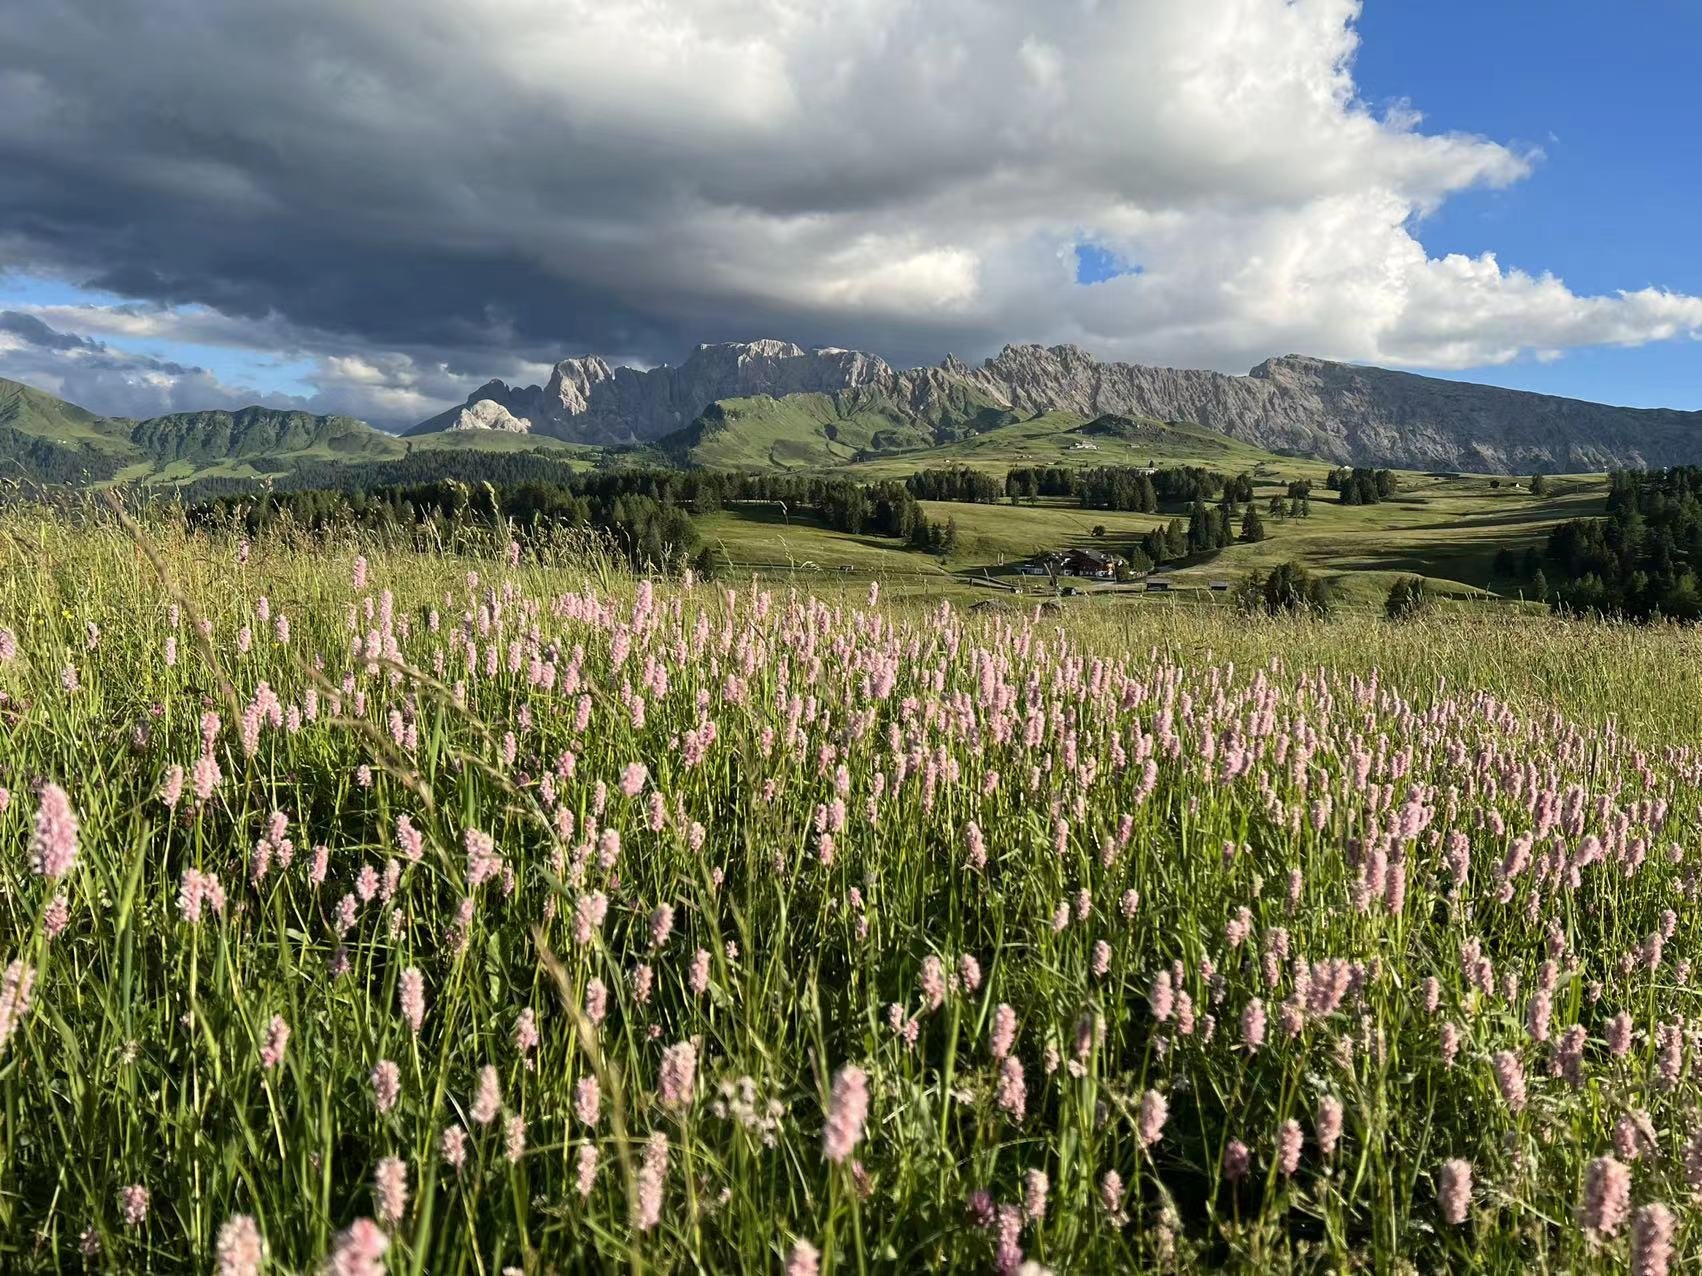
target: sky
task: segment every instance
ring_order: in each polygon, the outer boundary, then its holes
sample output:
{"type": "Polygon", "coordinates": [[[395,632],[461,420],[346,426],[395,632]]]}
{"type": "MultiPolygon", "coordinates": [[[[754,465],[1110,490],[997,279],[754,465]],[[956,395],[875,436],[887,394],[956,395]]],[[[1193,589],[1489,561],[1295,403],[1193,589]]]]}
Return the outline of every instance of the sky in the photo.
{"type": "Polygon", "coordinates": [[[404,23],[380,0],[300,0],[287,6],[0,1],[0,372],[102,412],[127,415],[260,403],[350,414],[401,429],[456,403],[489,378],[541,383],[557,358],[589,353],[640,366],[681,361],[697,342],[771,337],[871,350],[902,366],[991,355],[1008,342],[1074,343],[1104,358],[1242,372],[1272,355],[1302,353],[1617,403],[1702,408],[1701,120],[1689,90],[1702,8],[1682,0],[1632,4],[1354,0],[414,0],[404,23]]]}

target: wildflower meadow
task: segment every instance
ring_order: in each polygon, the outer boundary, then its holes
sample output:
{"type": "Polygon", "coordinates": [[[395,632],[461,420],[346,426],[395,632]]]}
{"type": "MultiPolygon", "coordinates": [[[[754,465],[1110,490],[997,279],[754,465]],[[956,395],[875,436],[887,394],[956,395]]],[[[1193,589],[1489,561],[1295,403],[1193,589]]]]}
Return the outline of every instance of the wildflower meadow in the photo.
{"type": "Polygon", "coordinates": [[[0,1266],[8,1270],[408,1273],[627,1271],[914,1272],[1681,1270],[1696,1251],[1702,1165],[1697,994],[1698,643],[1689,632],[1521,618],[1274,620],[1179,610],[977,614],[952,601],[743,581],[640,580],[566,549],[495,539],[423,552],[344,538],[237,537],[16,512],[0,521],[0,1266]]]}

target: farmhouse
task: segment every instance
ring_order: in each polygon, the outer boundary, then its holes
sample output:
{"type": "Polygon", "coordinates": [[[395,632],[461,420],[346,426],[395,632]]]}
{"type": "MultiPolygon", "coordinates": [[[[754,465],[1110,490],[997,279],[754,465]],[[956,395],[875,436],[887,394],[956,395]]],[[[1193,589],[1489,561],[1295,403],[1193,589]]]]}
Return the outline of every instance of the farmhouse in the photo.
{"type": "Polygon", "coordinates": [[[1033,576],[1056,575],[1101,580],[1113,580],[1123,560],[1115,555],[1096,550],[1071,548],[1042,555],[1018,565],[1017,569],[1020,574],[1033,576]]]}
{"type": "Polygon", "coordinates": [[[1114,555],[1095,550],[1071,548],[1057,555],[1060,573],[1093,579],[1113,579],[1122,560],[1114,555]]]}

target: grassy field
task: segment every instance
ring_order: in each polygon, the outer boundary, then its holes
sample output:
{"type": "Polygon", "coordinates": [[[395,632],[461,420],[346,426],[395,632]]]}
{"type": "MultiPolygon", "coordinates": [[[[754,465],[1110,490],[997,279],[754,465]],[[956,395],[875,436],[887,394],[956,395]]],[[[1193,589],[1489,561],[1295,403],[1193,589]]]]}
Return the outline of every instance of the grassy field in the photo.
{"type": "Polygon", "coordinates": [[[1087,419],[1066,411],[1055,411],[921,451],[899,452],[857,459],[851,468],[854,473],[873,478],[904,478],[919,468],[961,464],[1001,475],[1014,466],[1049,465],[1199,465],[1230,473],[1270,473],[1282,468],[1293,469],[1296,463],[1212,431],[1186,425],[1139,421],[1131,437],[1082,432],[1087,419]]]}
{"type": "MultiPolygon", "coordinates": [[[[1492,564],[1498,550],[1539,548],[1558,522],[1602,515],[1608,488],[1605,476],[1566,476],[1549,480],[1550,492],[1540,497],[1479,476],[1441,477],[1404,473],[1395,499],[1371,506],[1343,506],[1322,489],[1324,466],[1290,460],[1275,477],[1254,483],[1268,538],[1257,544],[1243,543],[1176,565],[1171,573],[1180,588],[1196,588],[1295,560],[1328,579],[1346,606],[1379,606],[1391,583],[1404,575],[1423,575],[1443,596],[1518,598],[1530,587],[1526,580],[1496,578],[1492,564]],[[1278,518],[1262,513],[1266,501],[1300,476],[1313,478],[1319,487],[1307,517],[1278,518]]],[[[1093,547],[1127,555],[1145,533],[1182,513],[1144,514],[1086,510],[1066,499],[1047,498],[1030,505],[923,502],[930,520],[956,522],[959,548],[944,564],[881,536],[840,534],[803,513],[759,503],[735,506],[697,520],[704,537],[742,567],[809,566],[829,574],[848,569],[859,577],[898,580],[925,574],[986,572],[1034,590],[1051,588],[1045,581],[1012,577],[1015,563],[1050,550],[1093,547]]],[[[1108,590],[1105,602],[1128,602],[1128,594],[1108,590]]]]}
{"type": "Polygon", "coordinates": [[[1287,623],[1181,606],[967,612],[921,590],[895,600],[829,577],[823,593],[629,580],[595,554],[464,539],[443,555],[395,553],[348,537],[243,542],[12,511],[0,521],[0,1176],[0,1266],[12,1270],[526,1273],[576,1270],[1007,1271],[1683,1270],[1698,1254],[1694,909],[1702,644],[1696,632],[1464,611],[1401,625],[1362,615],[1287,623]]]}
{"type": "MultiPolygon", "coordinates": [[[[852,414],[828,396],[793,396],[785,400],[759,398],[729,403],[726,423],[686,449],[681,458],[713,468],[782,469],[869,481],[900,481],[921,470],[965,465],[1000,477],[1017,466],[1198,465],[1226,475],[1249,474],[1268,539],[1256,544],[1241,543],[1174,567],[1176,585],[1186,591],[1293,560],[1326,577],[1345,606],[1376,606],[1400,576],[1423,575],[1440,596],[1518,600],[1530,582],[1497,578],[1492,564],[1498,550],[1540,548],[1556,523],[1603,514],[1607,492],[1606,475],[1551,476],[1544,496],[1530,495],[1528,480],[1398,471],[1395,498],[1373,506],[1344,506],[1325,487],[1328,463],[1273,454],[1192,426],[1139,421],[1099,431],[1069,412],[1052,412],[941,444],[871,450],[875,436],[892,422],[878,413],[852,414]],[[1307,517],[1276,517],[1265,512],[1270,498],[1298,479],[1311,482],[1315,492],[1307,517]]],[[[1188,511],[1149,515],[1086,510],[1067,498],[1045,498],[1018,506],[926,502],[929,519],[958,525],[959,547],[944,565],[951,573],[1008,577],[1015,563],[1050,550],[1092,547],[1127,555],[1144,533],[1188,511]]],[[[934,569],[926,557],[880,536],[839,534],[798,512],[749,503],[700,519],[700,531],[741,567],[787,567],[903,582],[934,569]]],[[[1106,602],[1127,603],[1128,595],[1107,590],[1106,602]]]]}

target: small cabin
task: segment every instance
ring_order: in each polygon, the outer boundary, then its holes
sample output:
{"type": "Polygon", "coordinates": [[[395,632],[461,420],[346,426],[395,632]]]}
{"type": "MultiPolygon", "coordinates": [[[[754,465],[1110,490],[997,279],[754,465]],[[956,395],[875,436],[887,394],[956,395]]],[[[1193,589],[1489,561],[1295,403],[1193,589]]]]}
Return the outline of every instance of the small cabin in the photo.
{"type": "Polygon", "coordinates": [[[1059,573],[1091,579],[1111,580],[1115,578],[1117,568],[1122,560],[1114,555],[1095,550],[1069,549],[1057,556],[1059,573]]]}

